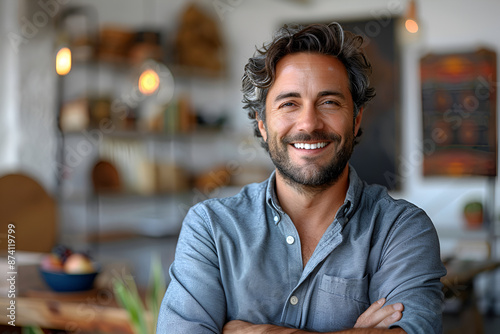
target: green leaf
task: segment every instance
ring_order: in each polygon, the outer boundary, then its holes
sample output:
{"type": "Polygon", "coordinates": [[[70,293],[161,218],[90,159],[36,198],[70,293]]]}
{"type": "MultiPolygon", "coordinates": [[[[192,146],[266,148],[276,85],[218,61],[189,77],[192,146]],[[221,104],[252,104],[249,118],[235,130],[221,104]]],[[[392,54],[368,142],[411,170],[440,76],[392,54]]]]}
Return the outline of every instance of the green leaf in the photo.
{"type": "Polygon", "coordinates": [[[156,324],[162,300],[166,290],[166,282],[160,258],[158,255],[153,255],[151,263],[150,278],[150,282],[146,297],[146,302],[148,307],[154,320],[154,326],[156,329],[156,324]]]}
{"type": "Polygon", "coordinates": [[[114,278],[113,285],[115,297],[120,306],[124,308],[128,313],[132,328],[136,334],[144,334],[155,333],[157,320],[161,303],[166,290],[166,282],[161,261],[159,256],[156,255],[152,257],[150,275],[150,280],[146,294],[146,300],[147,310],[145,307],[139,294],[137,286],[132,275],[126,275],[114,278]],[[148,318],[149,313],[153,319],[148,318]]]}
{"type": "Polygon", "coordinates": [[[116,278],[113,283],[116,298],[118,302],[123,308],[127,310],[131,324],[136,334],[148,334],[147,324],[145,318],[145,310],[139,295],[133,278],[116,278]]]}
{"type": "Polygon", "coordinates": [[[44,333],[39,327],[30,326],[22,328],[22,334],[44,334],[44,333]]]}

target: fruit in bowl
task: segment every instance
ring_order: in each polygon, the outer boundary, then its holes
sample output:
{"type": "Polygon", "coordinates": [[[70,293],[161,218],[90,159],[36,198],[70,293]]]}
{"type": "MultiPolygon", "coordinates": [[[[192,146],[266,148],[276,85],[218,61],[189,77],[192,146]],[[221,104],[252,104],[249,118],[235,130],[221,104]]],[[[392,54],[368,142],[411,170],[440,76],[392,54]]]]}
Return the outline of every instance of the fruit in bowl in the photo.
{"type": "Polygon", "coordinates": [[[61,260],[56,254],[50,253],[51,254],[44,255],[42,258],[40,265],[41,269],[42,269],[46,271],[61,272],[64,270],[63,262],[61,260]]]}
{"type": "Polygon", "coordinates": [[[57,246],[52,252],[43,256],[40,263],[40,273],[46,283],[52,290],[60,292],[68,292],[83,291],[91,289],[98,272],[98,266],[92,261],[90,257],[82,253],[74,252],[68,249],[61,252],[61,246],[57,246]]]}
{"type": "Polygon", "coordinates": [[[64,271],[69,274],[87,274],[92,273],[96,271],[92,262],[91,259],[83,254],[77,253],[72,253],[66,260],[63,265],[64,271]]]}

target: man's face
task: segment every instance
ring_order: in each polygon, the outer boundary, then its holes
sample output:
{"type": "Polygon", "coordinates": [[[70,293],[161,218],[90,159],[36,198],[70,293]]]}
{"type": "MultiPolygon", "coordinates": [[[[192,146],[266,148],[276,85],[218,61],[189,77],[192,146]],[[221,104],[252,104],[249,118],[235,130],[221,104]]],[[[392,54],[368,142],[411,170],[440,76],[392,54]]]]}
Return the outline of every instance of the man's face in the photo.
{"type": "Polygon", "coordinates": [[[315,187],[333,184],[340,176],[345,169],[352,153],[355,138],[361,122],[362,110],[355,119],[353,113],[354,106],[349,89],[348,75],[343,64],[336,57],[312,53],[295,53],[283,57],[276,65],[276,80],[269,90],[266,101],[266,123],[259,119],[259,129],[264,139],[268,143],[270,156],[278,171],[284,178],[296,184],[315,187]]]}

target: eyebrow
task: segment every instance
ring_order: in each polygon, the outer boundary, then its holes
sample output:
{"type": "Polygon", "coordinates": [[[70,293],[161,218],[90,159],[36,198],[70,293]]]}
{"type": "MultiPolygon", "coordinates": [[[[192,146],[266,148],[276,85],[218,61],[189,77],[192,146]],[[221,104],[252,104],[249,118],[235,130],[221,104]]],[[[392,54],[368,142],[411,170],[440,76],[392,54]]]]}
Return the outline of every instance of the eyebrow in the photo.
{"type": "Polygon", "coordinates": [[[274,100],[275,102],[292,97],[300,97],[300,93],[296,92],[286,92],[284,93],[278,94],[274,100]]]}
{"type": "MultiPolygon", "coordinates": [[[[336,96],[340,98],[346,100],[345,96],[342,92],[338,91],[322,91],[317,94],[317,97],[332,96],[336,96]]],[[[281,100],[286,99],[291,97],[295,97],[299,98],[301,97],[300,93],[296,92],[285,92],[276,96],[275,100],[273,101],[277,102],[281,100]]]]}
{"type": "Polygon", "coordinates": [[[317,94],[317,97],[332,96],[336,96],[344,100],[346,99],[344,94],[342,92],[338,91],[322,91],[317,94]]]}

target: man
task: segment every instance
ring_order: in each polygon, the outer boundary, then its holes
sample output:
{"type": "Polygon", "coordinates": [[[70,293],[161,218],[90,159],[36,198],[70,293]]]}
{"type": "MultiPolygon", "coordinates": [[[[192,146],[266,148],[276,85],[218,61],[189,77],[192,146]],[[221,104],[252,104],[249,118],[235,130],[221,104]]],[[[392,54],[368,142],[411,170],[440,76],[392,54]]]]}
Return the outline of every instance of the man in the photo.
{"type": "Polygon", "coordinates": [[[271,333],[344,332],[441,333],[441,308],[442,296],[440,278],[446,273],[440,258],[438,238],[431,221],[422,210],[405,201],[392,199],[383,187],[364,184],[348,162],[358,136],[365,104],[375,95],[368,78],[371,68],[361,49],[362,39],[334,24],[280,29],[272,42],[262,48],[246,65],[243,80],[244,104],[254,122],[256,135],[262,139],[277,169],[266,182],[246,186],[235,197],[209,200],[194,206],[186,216],[179,239],[175,259],[170,269],[171,281],[162,304],[157,329],[157,333],[271,333]]]}

